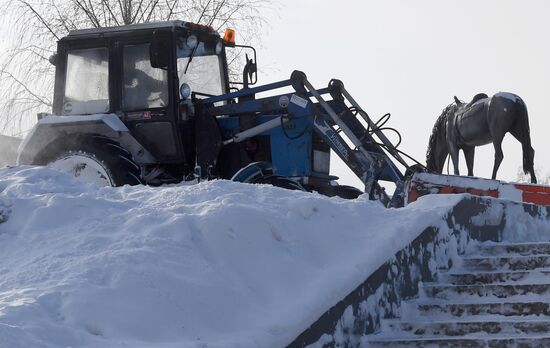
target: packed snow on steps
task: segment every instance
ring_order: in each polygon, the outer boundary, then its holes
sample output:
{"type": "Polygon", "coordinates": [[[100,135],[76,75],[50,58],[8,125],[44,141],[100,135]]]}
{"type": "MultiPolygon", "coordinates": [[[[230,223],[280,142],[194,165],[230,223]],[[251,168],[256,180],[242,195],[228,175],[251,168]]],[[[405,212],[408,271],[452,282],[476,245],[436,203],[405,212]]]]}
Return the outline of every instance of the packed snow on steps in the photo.
{"type": "Polygon", "coordinates": [[[96,188],[48,168],[21,167],[0,169],[0,210],[7,221],[0,223],[0,347],[281,347],[289,343],[330,307],[346,295],[396,252],[408,244],[428,225],[442,225],[442,218],[462,196],[429,195],[403,209],[387,209],[363,196],[351,201],[260,185],[251,185],[222,181],[160,187],[96,188]]]}

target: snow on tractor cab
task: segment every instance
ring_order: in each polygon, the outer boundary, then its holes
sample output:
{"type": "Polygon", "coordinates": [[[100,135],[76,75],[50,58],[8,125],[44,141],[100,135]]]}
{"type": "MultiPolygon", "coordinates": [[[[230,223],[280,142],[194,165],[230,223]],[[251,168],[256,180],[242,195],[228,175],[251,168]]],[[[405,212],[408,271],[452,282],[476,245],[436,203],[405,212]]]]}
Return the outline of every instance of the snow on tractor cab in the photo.
{"type": "Polygon", "coordinates": [[[253,47],[236,45],[234,31],[228,30],[223,38],[210,27],[179,21],[172,21],[106,28],[78,30],[59,40],[57,53],[50,60],[56,67],[53,114],[40,115],[38,122],[19,147],[18,164],[48,165],[86,180],[102,185],[148,184],[157,185],[182,181],[220,178],[252,183],[267,183],[286,188],[320,192],[326,195],[354,198],[364,192],[355,188],[335,184],[336,177],[329,174],[330,150],[334,151],[365,184],[365,190],[372,199],[381,199],[385,204],[402,205],[404,198],[403,188],[404,176],[388,155],[392,155],[405,169],[409,167],[394,146],[345,89],[341,80],[331,80],[327,88],[315,89],[302,72],[294,71],[289,79],[257,87],[250,87],[256,80],[256,53],[253,47]],[[247,59],[242,81],[230,83],[225,48],[240,47],[253,53],[253,59],[247,59]],[[396,192],[391,199],[378,183],[379,179],[396,183],[396,192]],[[284,88],[286,92],[277,94],[272,91],[284,88]],[[270,96],[258,97],[259,92],[270,96]],[[240,82],[240,90],[233,86],[240,82]]]}

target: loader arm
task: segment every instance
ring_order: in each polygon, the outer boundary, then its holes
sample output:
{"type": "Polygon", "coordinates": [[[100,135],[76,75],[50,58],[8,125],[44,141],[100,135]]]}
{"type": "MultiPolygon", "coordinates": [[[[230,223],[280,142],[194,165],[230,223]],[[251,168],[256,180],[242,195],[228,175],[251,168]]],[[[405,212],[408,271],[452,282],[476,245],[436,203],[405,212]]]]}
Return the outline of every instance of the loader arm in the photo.
{"type": "MultiPolygon", "coordinates": [[[[376,126],[366,113],[346,91],[341,81],[332,80],[327,88],[315,89],[302,71],[294,71],[289,79],[253,88],[243,89],[239,91],[198,101],[198,117],[216,117],[222,128],[232,118],[253,114],[259,124],[244,131],[224,134],[224,144],[243,141],[249,138],[282,128],[286,135],[286,130],[299,130],[297,137],[314,132],[333,150],[365,185],[365,192],[369,193],[371,199],[388,200],[378,184],[378,180],[396,183],[396,191],[390,205],[399,205],[403,198],[403,188],[404,176],[389,156],[388,152],[407,169],[409,167],[396,151],[394,146],[376,126]],[[286,87],[293,87],[293,92],[255,99],[259,93],[267,93],[286,87]],[[218,105],[223,101],[226,105],[218,105]]],[[[311,168],[305,168],[303,163],[294,163],[288,164],[277,163],[277,154],[273,154],[273,166],[278,176],[295,177],[299,175],[317,175],[311,168]]],[[[287,137],[290,144],[294,139],[287,137]]]]}

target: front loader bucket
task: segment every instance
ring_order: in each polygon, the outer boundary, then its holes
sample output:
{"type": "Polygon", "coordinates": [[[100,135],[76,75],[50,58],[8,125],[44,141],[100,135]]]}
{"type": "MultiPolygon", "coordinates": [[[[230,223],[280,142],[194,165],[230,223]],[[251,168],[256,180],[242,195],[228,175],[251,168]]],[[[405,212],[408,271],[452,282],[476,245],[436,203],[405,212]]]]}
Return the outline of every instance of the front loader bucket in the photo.
{"type": "Polygon", "coordinates": [[[22,139],[15,137],[0,135],[0,168],[9,165],[15,165],[17,160],[17,152],[20,142],[21,144],[22,139]]]}

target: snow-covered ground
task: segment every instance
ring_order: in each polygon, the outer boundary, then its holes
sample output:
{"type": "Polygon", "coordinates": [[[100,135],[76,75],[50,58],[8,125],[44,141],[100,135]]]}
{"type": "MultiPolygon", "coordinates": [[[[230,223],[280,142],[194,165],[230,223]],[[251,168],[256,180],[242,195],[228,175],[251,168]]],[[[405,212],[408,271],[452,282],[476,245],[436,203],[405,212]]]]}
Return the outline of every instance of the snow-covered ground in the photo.
{"type": "Polygon", "coordinates": [[[79,183],[72,178],[48,168],[21,167],[0,169],[0,210],[9,219],[0,225],[0,347],[284,347],[331,306],[351,291],[393,254],[412,240],[428,225],[435,225],[461,197],[437,196],[424,197],[404,209],[388,209],[363,197],[350,201],[259,185],[240,184],[227,181],[214,181],[191,186],[99,188],[79,183]]]}

